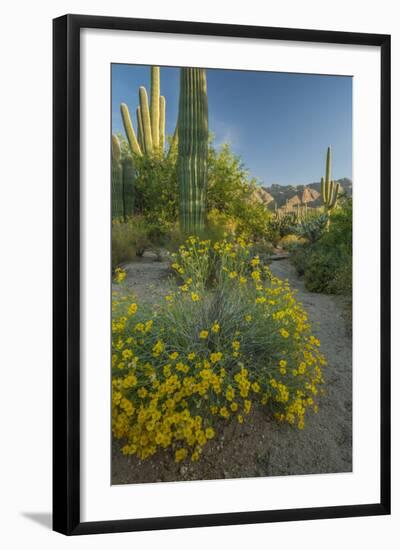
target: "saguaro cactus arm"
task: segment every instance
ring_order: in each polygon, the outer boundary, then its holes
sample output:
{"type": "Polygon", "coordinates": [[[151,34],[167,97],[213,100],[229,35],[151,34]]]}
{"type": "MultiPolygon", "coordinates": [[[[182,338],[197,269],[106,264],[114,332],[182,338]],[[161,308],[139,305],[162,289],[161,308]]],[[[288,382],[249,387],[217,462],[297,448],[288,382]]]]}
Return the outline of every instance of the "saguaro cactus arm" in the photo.
{"type": "Polygon", "coordinates": [[[122,103],[120,107],[121,113],[122,118],[125,131],[130,147],[133,153],[142,156],[142,152],[137,139],[132,123],[128,107],[125,103],[122,103]]]}
{"type": "Polygon", "coordinates": [[[163,153],[165,145],[165,134],[166,112],[166,101],[164,96],[160,96],[160,106],[159,127],[159,145],[161,153],[163,153]]]}
{"type": "Polygon", "coordinates": [[[121,156],[121,150],[120,143],[118,137],[114,134],[112,134],[112,160],[116,162],[120,162],[121,156]]]}
{"type": "Polygon", "coordinates": [[[158,149],[159,145],[159,140],[160,98],[160,68],[152,65],[151,70],[151,80],[150,84],[151,88],[150,97],[150,109],[151,129],[152,141],[154,149],[158,149]]]}
{"type": "Polygon", "coordinates": [[[138,139],[140,147],[142,151],[144,150],[143,135],[143,128],[141,112],[139,105],[136,110],[137,123],[138,133],[138,139]]]}
{"type": "Polygon", "coordinates": [[[151,123],[147,92],[145,88],[142,85],[139,89],[139,93],[140,109],[142,121],[143,131],[143,140],[146,154],[151,154],[153,151],[153,143],[151,129],[151,123]]]}

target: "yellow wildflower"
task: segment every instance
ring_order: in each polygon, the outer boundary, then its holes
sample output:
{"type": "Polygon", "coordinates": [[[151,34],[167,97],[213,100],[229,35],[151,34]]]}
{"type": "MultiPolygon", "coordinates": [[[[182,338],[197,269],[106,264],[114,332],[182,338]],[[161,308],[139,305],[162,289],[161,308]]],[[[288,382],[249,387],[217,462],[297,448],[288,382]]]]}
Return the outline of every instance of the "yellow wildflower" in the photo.
{"type": "Polygon", "coordinates": [[[207,439],[211,439],[215,436],[215,432],[213,428],[209,427],[205,429],[205,435],[207,439]]]}
{"type": "Polygon", "coordinates": [[[187,455],[188,452],[187,449],[183,448],[179,449],[175,452],[175,462],[179,462],[185,459],[187,455]]]}
{"type": "Polygon", "coordinates": [[[129,308],[128,311],[128,313],[132,315],[135,314],[138,308],[137,304],[136,303],[132,303],[129,308]]]}
{"type": "Polygon", "coordinates": [[[234,340],[232,343],[232,348],[237,352],[240,348],[240,342],[238,340],[234,340]]]}

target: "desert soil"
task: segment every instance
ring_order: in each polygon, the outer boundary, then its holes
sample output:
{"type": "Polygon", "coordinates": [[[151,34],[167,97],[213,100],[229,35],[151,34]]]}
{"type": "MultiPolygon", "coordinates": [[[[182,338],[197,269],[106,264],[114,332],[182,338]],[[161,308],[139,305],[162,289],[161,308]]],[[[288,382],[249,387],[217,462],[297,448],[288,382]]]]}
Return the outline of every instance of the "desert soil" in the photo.
{"type": "MultiPolygon", "coordinates": [[[[143,462],[134,457],[126,457],[121,454],[117,442],[113,442],[112,471],[112,484],[118,484],[192,480],[347,472],[352,471],[352,341],[343,316],[343,302],[337,297],[308,292],[288,259],[271,262],[273,274],[283,279],[288,279],[291,286],[298,291],[297,297],[307,311],[313,327],[313,333],[321,340],[321,350],[329,361],[324,373],[326,394],[320,400],[318,414],[310,413],[306,420],[305,428],[301,431],[287,424],[279,425],[263,411],[255,408],[246,424],[240,425],[236,423],[221,428],[222,435],[207,445],[199,462],[186,464],[175,464],[171,452],[161,452],[143,462]]],[[[125,265],[127,273],[126,284],[136,295],[139,301],[154,302],[167,291],[169,274],[167,261],[156,261],[150,253],[139,261],[125,265]]],[[[122,287],[115,287],[116,292],[122,287]]]]}

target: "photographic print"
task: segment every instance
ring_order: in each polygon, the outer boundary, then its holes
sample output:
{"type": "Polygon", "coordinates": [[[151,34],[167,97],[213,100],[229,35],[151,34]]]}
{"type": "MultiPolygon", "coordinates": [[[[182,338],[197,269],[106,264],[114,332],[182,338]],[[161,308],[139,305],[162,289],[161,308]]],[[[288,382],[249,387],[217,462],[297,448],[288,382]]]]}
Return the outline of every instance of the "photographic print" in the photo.
{"type": "Polygon", "coordinates": [[[111,64],[111,150],[112,314],[111,371],[112,393],[112,485],[352,472],[352,76],[343,76],[182,67],[111,64]]]}

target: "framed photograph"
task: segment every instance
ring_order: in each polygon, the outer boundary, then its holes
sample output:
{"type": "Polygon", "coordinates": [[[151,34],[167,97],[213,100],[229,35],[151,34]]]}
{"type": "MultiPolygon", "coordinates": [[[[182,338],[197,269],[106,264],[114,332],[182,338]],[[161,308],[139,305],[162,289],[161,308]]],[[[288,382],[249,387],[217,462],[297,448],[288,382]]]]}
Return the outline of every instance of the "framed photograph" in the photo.
{"type": "Polygon", "coordinates": [[[390,514],[390,35],[73,15],[54,19],[54,499],[54,530],[68,535],[390,514]]]}

